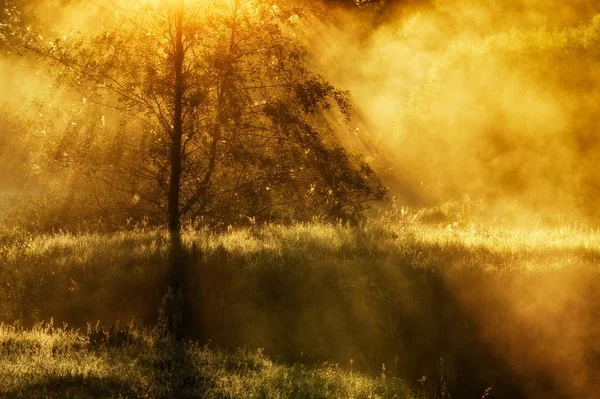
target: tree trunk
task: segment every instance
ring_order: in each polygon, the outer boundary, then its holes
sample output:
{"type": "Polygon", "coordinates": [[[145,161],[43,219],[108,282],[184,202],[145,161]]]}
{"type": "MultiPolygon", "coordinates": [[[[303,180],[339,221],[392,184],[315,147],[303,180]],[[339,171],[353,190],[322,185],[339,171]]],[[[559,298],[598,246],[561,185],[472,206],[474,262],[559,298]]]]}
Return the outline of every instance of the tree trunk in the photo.
{"type": "Polygon", "coordinates": [[[183,34],[184,0],[178,0],[176,14],[176,32],[175,55],[175,91],[173,128],[171,140],[171,160],[170,164],[171,168],[168,199],[168,226],[171,234],[179,235],[181,225],[179,205],[180,195],[180,186],[182,170],[182,131],[183,127],[182,118],[182,103],[184,87],[183,76],[183,65],[184,57],[183,34]]]}
{"type": "Polygon", "coordinates": [[[178,338],[183,338],[185,290],[184,286],[185,280],[185,262],[182,243],[180,234],[181,226],[180,201],[180,192],[182,168],[182,132],[183,128],[182,113],[182,105],[184,89],[183,72],[184,51],[183,38],[184,0],[177,0],[176,17],[175,70],[174,117],[171,141],[171,151],[170,164],[171,168],[168,197],[168,225],[170,236],[170,254],[169,265],[171,270],[170,285],[173,295],[168,311],[169,324],[168,329],[178,338]]]}

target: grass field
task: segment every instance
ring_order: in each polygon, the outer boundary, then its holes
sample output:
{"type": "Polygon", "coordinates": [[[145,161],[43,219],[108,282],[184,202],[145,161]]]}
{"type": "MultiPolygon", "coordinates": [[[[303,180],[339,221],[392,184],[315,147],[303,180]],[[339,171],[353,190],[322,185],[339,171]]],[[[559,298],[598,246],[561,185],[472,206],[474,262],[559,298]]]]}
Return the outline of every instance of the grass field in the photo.
{"type": "Polygon", "coordinates": [[[426,224],[402,218],[369,222],[359,227],[318,224],[252,227],[214,234],[204,231],[187,232],[183,237],[188,270],[186,323],[195,343],[178,346],[148,327],[156,325],[167,281],[168,236],[162,232],[141,230],[107,235],[85,234],[32,235],[22,231],[4,231],[0,237],[0,321],[6,323],[0,333],[0,393],[5,396],[68,395],[130,397],[208,396],[213,397],[367,397],[480,398],[484,396],[503,398],[592,398],[600,381],[600,290],[600,232],[566,226],[560,229],[526,228],[497,228],[479,223],[448,223],[426,224]],[[93,326],[98,320],[104,325],[134,321],[134,339],[114,348],[107,344],[93,345],[93,326]],[[67,329],[43,327],[39,323],[53,318],[55,325],[69,324],[67,329]]]}
{"type": "Polygon", "coordinates": [[[358,373],[342,369],[336,364],[310,368],[299,365],[292,366],[278,365],[269,360],[261,351],[240,350],[228,353],[192,343],[182,344],[148,331],[131,333],[130,342],[115,348],[105,344],[96,347],[90,346],[86,336],[47,324],[24,331],[6,326],[0,328],[0,396],[10,398],[102,398],[106,397],[193,398],[371,398],[409,398],[409,392],[401,381],[383,378],[368,378],[358,373]]]}

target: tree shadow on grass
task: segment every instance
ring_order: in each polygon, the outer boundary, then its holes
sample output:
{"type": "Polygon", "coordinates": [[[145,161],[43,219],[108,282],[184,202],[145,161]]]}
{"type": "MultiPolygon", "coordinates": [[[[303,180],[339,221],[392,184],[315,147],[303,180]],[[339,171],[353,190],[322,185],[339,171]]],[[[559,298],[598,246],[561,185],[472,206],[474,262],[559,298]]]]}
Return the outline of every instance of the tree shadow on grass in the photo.
{"type": "MultiPolygon", "coordinates": [[[[552,350],[544,343],[554,343],[554,336],[538,331],[542,327],[571,318],[550,313],[546,324],[533,324],[529,327],[511,310],[516,298],[531,298],[532,314],[552,310],[551,302],[540,301],[541,295],[556,292],[556,282],[563,282],[570,287],[581,287],[580,270],[549,270],[533,275],[517,272],[499,274],[490,272],[484,265],[493,265],[496,271],[522,262],[509,253],[483,247],[474,249],[464,245],[446,245],[409,242],[410,246],[380,247],[357,238],[356,242],[344,249],[308,244],[303,247],[290,245],[251,254],[224,249],[208,254],[190,282],[190,291],[196,295],[189,300],[196,308],[195,338],[223,348],[264,348],[266,355],[284,364],[318,364],[332,362],[377,375],[385,363],[388,377],[400,378],[433,397],[447,391],[454,398],[480,398],[492,386],[491,398],[562,397],[555,371],[540,363],[552,350]],[[317,253],[308,252],[312,247],[319,248],[317,253]],[[531,327],[538,327],[537,334],[532,334],[531,327]],[[536,336],[548,341],[534,342],[536,336]]],[[[593,252],[580,249],[567,249],[550,254],[558,259],[593,256],[593,252]]],[[[547,263],[545,253],[519,252],[524,261],[547,263]]],[[[591,311],[582,303],[580,310],[586,319],[591,311]]],[[[572,300],[578,299],[573,290],[562,293],[572,300]]],[[[589,272],[589,279],[598,279],[596,272],[589,272]]]]}

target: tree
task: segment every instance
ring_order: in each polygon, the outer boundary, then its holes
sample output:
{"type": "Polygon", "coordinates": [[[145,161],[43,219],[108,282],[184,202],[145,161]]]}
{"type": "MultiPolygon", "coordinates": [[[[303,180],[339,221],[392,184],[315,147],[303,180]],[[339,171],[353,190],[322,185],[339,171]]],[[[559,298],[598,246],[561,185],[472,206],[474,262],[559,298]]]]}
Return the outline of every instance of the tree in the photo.
{"type": "Polygon", "coordinates": [[[183,95],[184,91],[183,70],[183,65],[185,54],[183,39],[183,22],[185,14],[184,4],[184,0],[177,0],[177,4],[175,12],[176,25],[175,30],[175,90],[173,131],[171,141],[171,169],[168,193],[168,225],[170,231],[178,233],[181,225],[179,203],[182,168],[182,148],[183,126],[183,95]]]}
{"type": "Polygon", "coordinates": [[[142,216],[156,215],[151,223],[159,225],[166,222],[172,237],[172,285],[177,293],[185,279],[179,234],[182,223],[200,220],[222,226],[242,221],[286,221],[308,219],[318,215],[334,218],[350,218],[359,214],[366,202],[383,198],[385,191],[368,165],[357,155],[348,154],[336,138],[351,116],[348,94],[335,88],[313,69],[307,52],[300,39],[300,21],[309,14],[309,9],[281,1],[276,4],[268,0],[172,1],[149,1],[94,5],[98,24],[82,34],[66,33],[50,40],[29,26],[20,29],[18,13],[11,13],[12,22],[2,26],[4,41],[50,66],[58,81],[81,96],[83,103],[97,106],[88,122],[66,129],[51,157],[57,162],[74,168],[88,180],[100,208],[122,193],[121,206],[128,210],[136,208],[142,216]],[[110,111],[122,121],[108,132],[106,116],[110,111]]]}
{"type": "MultiPolygon", "coordinates": [[[[337,141],[336,131],[347,129],[341,121],[351,116],[347,94],[335,88],[312,69],[308,54],[300,39],[300,22],[308,13],[308,8],[261,0],[214,1],[188,3],[169,1],[113,4],[107,13],[107,6],[96,6],[101,18],[100,26],[80,35],[68,34],[51,41],[32,31],[19,33],[22,48],[51,63],[60,80],[91,103],[114,109],[129,117],[118,132],[128,140],[114,140],[127,148],[113,148],[103,160],[85,151],[70,164],[84,165],[87,158],[94,158],[87,171],[96,183],[128,193],[136,204],[146,204],[145,212],[157,215],[151,223],[160,224],[165,220],[172,231],[178,231],[182,221],[202,220],[224,226],[245,220],[282,221],[309,219],[316,215],[334,218],[349,218],[357,215],[368,201],[382,198],[385,192],[370,168],[359,156],[348,154],[337,141]]],[[[97,142],[105,131],[96,128],[97,142]]]]}

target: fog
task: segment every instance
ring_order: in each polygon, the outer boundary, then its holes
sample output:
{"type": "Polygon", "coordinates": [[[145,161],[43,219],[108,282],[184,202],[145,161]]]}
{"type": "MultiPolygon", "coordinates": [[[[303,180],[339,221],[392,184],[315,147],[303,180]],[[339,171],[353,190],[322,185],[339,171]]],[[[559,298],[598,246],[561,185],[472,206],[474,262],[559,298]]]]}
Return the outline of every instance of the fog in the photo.
{"type": "Polygon", "coordinates": [[[349,89],[366,122],[366,130],[350,131],[377,147],[371,154],[393,192],[407,204],[434,204],[465,197],[485,200],[487,216],[516,223],[540,221],[551,223],[579,221],[596,225],[599,178],[595,165],[599,155],[597,107],[598,49],[600,19],[593,17],[600,9],[596,2],[524,1],[496,2],[442,0],[403,8],[399,3],[385,18],[343,9],[334,22],[323,23],[317,30],[320,40],[315,40],[313,50],[324,71],[336,84],[349,89]],[[363,21],[374,18],[378,25],[372,29],[363,21]]]}
{"type": "MultiPolygon", "coordinates": [[[[596,0],[559,1],[555,0],[440,0],[391,2],[382,11],[375,6],[337,7],[328,1],[328,18],[317,12],[306,16],[303,33],[315,66],[336,86],[349,91],[357,113],[337,134],[346,147],[365,156],[390,191],[389,200],[415,209],[440,206],[451,201],[480,204],[477,216],[507,228],[551,226],[567,229],[574,226],[595,228],[600,225],[600,5],[596,0]]],[[[518,375],[529,372],[548,378],[565,398],[593,397],[593,383],[598,381],[598,361],[587,353],[598,348],[595,326],[598,304],[587,298],[597,294],[597,288],[575,266],[597,262],[598,252],[579,242],[563,248],[511,248],[511,237],[490,237],[509,244],[498,250],[439,243],[431,249],[419,241],[416,253],[422,250],[440,263],[466,251],[482,250],[485,265],[475,259],[464,262],[495,271],[465,280],[460,271],[449,277],[427,277],[444,287],[462,316],[474,323],[482,341],[518,375]],[[524,274],[505,274],[495,262],[524,274]],[[529,270],[527,262],[544,264],[544,270],[529,270]],[[531,258],[518,258],[521,250],[531,258]]],[[[86,102],[80,95],[56,86],[47,75],[48,67],[34,56],[3,52],[0,62],[0,103],[0,193],[22,189],[27,178],[34,178],[41,167],[35,154],[60,141],[60,134],[49,142],[44,138],[50,131],[65,133],[79,116],[83,121],[91,114],[96,125],[109,125],[118,120],[118,115],[85,110],[86,102]]],[[[37,14],[27,17],[41,23],[48,35],[68,38],[80,32],[89,32],[101,26],[97,15],[102,6],[94,2],[68,6],[65,1],[31,2],[37,14]]],[[[307,311],[313,329],[319,334],[319,319],[326,304],[318,303],[307,311]]],[[[402,251],[384,255],[394,273],[402,274],[394,263],[402,251]]],[[[544,397],[546,392],[538,386],[523,388],[529,397],[544,397]]],[[[338,342],[352,342],[363,333],[355,331],[337,336],[338,342]]],[[[349,299],[362,305],[364,296],[356,294],[349,299]]],[[[381,279],[401,291],[395,279],[381,279]]],[[[453,221],[474,216],[452,215],[453,221]]],[[[276,336],[272,341],[284,341],[288,337],[276,336]]],[[[412,274],[419,268],[405,267],[412,274]]]]}

